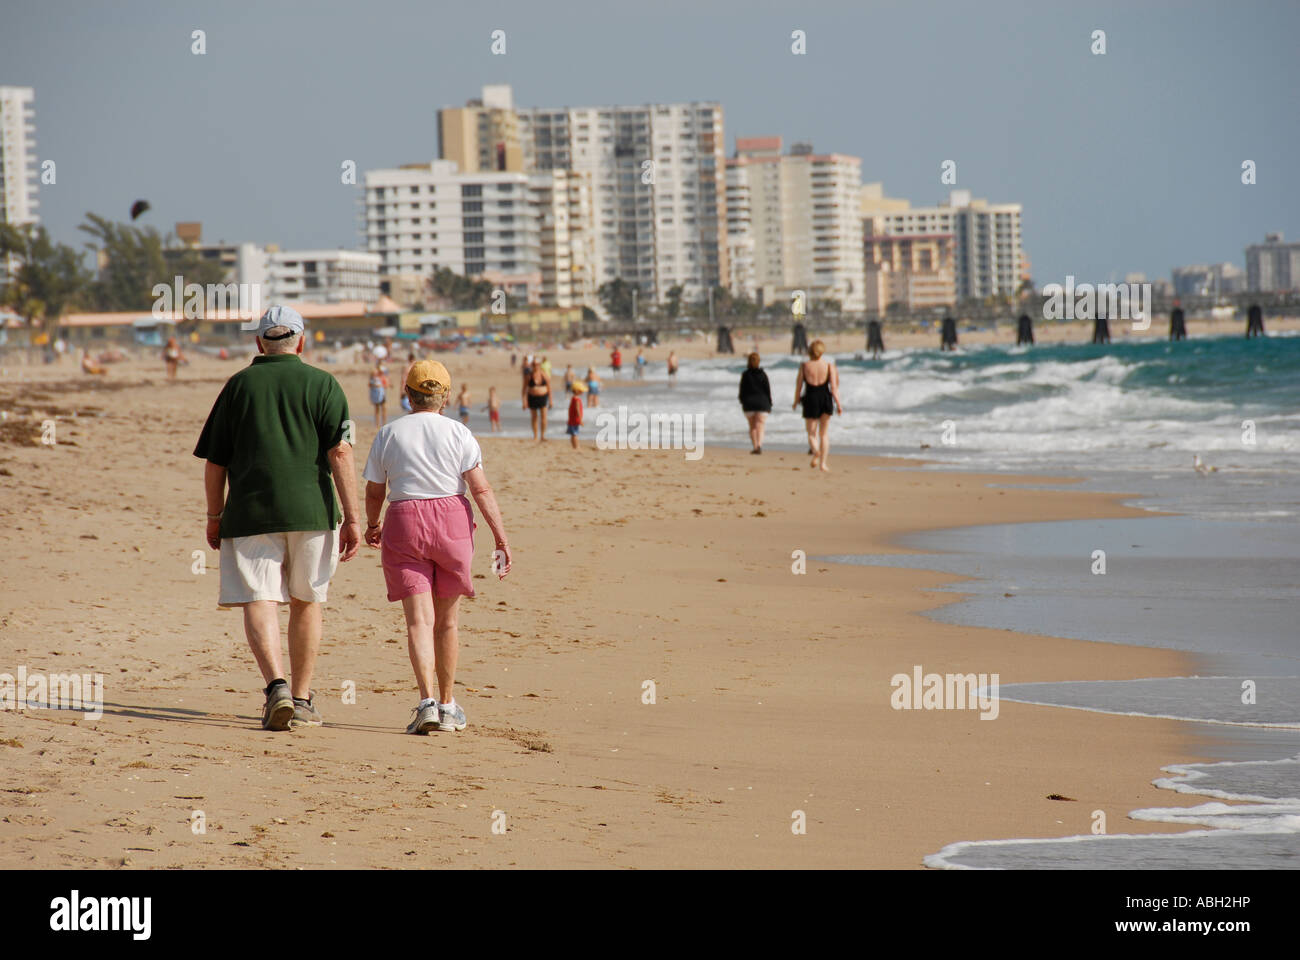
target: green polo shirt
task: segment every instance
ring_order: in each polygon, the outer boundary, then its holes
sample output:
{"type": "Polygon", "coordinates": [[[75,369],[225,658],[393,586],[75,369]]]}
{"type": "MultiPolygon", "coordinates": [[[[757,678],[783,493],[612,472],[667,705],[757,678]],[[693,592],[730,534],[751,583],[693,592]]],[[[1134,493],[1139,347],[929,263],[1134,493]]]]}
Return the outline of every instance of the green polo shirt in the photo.
{"type": "Polygon", "coordinates": [[[227,469],[229,491],[219,533],[223,539],[278,532],[334,530],[341,518],[333,488],[327,453],[344,438],[350,416],[342,387],[330,373],[303,363],[297,354],[258,355],[249,367],[230,377],[211,410],[193,454],[227,469]]]}

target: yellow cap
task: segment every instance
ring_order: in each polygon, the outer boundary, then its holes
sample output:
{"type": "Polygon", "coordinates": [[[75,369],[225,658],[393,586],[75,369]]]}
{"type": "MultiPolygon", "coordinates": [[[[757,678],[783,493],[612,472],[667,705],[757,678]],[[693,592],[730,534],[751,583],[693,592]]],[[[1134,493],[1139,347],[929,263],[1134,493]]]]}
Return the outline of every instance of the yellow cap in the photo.
{"type": "Polygon", "coordinates": [[[574,393],[584,393],[588,390],[586,384],[580,381],[576,381],[570,386],[574,393]]]}
{"type": "Polygon", "coordinates": [[[434,360],[421,360],[414,363],[407,377],[406,384],[410,389],[423,394],[433,394],[439,386],[445,391],[450,391],[451,379],[447,370],[441,362],[434,360]]]}

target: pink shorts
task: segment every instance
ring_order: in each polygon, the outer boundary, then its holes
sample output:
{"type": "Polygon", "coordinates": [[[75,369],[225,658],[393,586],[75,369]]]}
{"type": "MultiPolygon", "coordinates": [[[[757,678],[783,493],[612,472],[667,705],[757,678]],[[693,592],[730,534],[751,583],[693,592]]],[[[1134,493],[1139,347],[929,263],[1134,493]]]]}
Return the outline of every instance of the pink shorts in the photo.
{"type": "Polygon", "coordinates": [[[389,504],[382,532],[381,559],[389,601],[398,601],[410,596],[432,591],[436,597],[475,596],[472,582],[473,532],[476,526],[469,501],[462,495],[449,497],[397,501],[389,504]]]}

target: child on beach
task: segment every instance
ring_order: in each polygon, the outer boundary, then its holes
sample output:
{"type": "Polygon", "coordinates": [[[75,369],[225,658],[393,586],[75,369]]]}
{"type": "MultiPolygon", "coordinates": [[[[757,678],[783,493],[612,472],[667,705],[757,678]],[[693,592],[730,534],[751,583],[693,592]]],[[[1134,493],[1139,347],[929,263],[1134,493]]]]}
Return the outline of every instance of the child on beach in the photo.
{"type": "Polygon", "coordinates": [[[389,382],[382,362],[377,362],[369,379],[369,399],[374,408],[375,427],[382,427],[386,421],[386,393],[389,382]]]}
{"type": "Polygon", "coordinates": [[[489,413],[490,427],[490,432],[500,432],[501,428],[500,417],[500,402],[497,391],[496,386],[489,387],[488,402],[484,409],[489,413]]]}
{"type": "Polygon", "coordinates": [[[457,398],[459,418],[462,423],[468,425],[470,410],[471,395],[467,384],[462,384],[457,398]]]}
{"type": "Polygon", "coordinates": [[[644,375],[644,371],[647,364],[647,359],[645,358],[643,350],[638,349],[635,359],[634,379],[643,379],[644,375]]]}
{"type": "Polygon", "coordinates": [[[610,355],[611,361],[611,365],[614,375],[617,377],[621,375],[622,357],[621,351],[616,345],[610,355]]]}
{"type": "Polygon", "coordinates": [[[590,398],[590,406],[594,408],[599,406],[599,399],[601,383],[600,378],[593,367],[589,367],[586,376],[586,385],[590,398]]]}
{"type": "Polygon", "coordinates": [[[573,395],[569,405],[567,426],[566,431],[570,438],[572,448],[576,450],[579,446],[579,433],[583,418],[583,407],[581,395],[586,392],[586,387],[580,382],[574,382],[573,387],[573,395]]]}

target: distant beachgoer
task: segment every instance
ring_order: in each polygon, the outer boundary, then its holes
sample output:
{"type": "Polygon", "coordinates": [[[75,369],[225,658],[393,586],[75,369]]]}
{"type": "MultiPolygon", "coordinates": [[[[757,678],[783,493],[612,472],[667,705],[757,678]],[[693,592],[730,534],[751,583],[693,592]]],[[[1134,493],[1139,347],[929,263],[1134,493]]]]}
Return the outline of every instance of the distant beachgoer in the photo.
{"type": "Polygon", "coordinates": [[[266,685],[262,727],[283,731],[293,725],[318,726],[324,721],[314,705],[310,685],[321,637],[321,608],[338,562],[352,559],[361,541],[347,397],[333,375],[301,362],[305,325],[300,314],[277,304],[264,313],[255,333],[259,356],[226,382],[206,421],[193,454],[206,461],[204,479],[207,508],[206,542],[220,553],[220,606],[242,607],[245,634],[266,685]],[[282,671],[279,604],[289,604],[288,634],[292,689],[282,671]]]}
{"type": "Polygon", "coordinates": [[[546,356],[542,356],[540,362],[540,366],[549,379],[551,375],[551,364],[549,360],[546,356]]]}
{"type": "Polygon", "coordinates": [[[760,356],[756,351],[748,355],[748,367],[741,375],[739,390],[739,400],[748,423],[753,454],[761,454],[766,420],[772,408],[770,385],[767,375],[760,367],[760,356]]]}
{"type": "Polygon", "coordinates": [[[81,368],[84,373],[92,375],[102,375],[107,372],[105,368],[97,363],[90,355],[89,350],[83,350],[83,354],[81,360],[81,368]]]}
{"type": "Polygon", "coordinates": [[[402,603],[408,637],[408,652],[420,695],[405,733],[416,735],[465,730],[468,721],[454,694],[458,647],[458,607],[461,596],[475,597],[472,576],[474,518],[466,492],[472,496],[495,538],[494,571],[502,580],[511,571],[510,549],[497,501],[483,471],[480,445],[465,425],[439,414],[450,397],[451,377],[441,362],[424,360],[412,367],[405,384],[414,412],[385,426],[375,435],[363,474],[366,480],[367,544],[380,548],[388,601],[402,603]],[[381,522],[380,514],[386,496],[389,506],[381,522]]]}
{"type": "Polygon", "coordinates": [[[586,392],[585,384],[576,381],[573,385],[573,394],[569,405],[566,432],[570,437],[572,449],[579,449],[579,433],[583,420],[583,406],[581,398],[582,394],[586,392]]]}
{"type": "Polygon", "coordinates": [[[670,386],[676,386],[678,367],[678,360],[675,351],[670,351],[667,361],[667,372],[670,386]]]}
{"type": "Polygon", "coordinates": [[[488,396],[488,402],[484,409],[488,412],[490,421],[490,432],[501,432],[500,409],[500,401],[496,386],[490,386],[488,396]]]}
{"type": "Polygon", "coordinates": [[[166,372],[166,379],[171,380],[176,380],[178,367],[182,359],[182,353],[177,338],[173,336],[169,338],[163,351],[163,356],[166,372]]]}
{"type": "Polygon", "coordinates": [[[634,374],[634,379],[642,379],[644,375],[644,369],[647,363],[643,350],[638,349],[635,359],[634,374]]]}
{"type": "Polygon", "coordinates": [[[374,421],[377,428],[383,426],[386,420],[387,389],[390,383],[382,363],[377,362],[369,378],[369,399],[374,411],[374,421]]]}
{"type": "Polygon", "coordinates": [[[566,368],[564,375],[564,387],[566,393],[572,393],[575,376],[572,365],[570,363],[566,368]]]}
{"type": "Polygon", "coordinates": [[[827,462],[830,449],[828,431],[831,416],[836,413],[842,414],[838,391],[838,372],[829,359],[822,359],[826,348],[819,338],[809,345],[809,360],[801,363],[797,377],[793,408],[797,408],[801,401],[809,442],[809,451],[812,456],[811,467],[829,471],[827,462]]]}
{"type": "Polygon", "coordinates": [[[550,377],[539,363],[532,367],[523,386],[523,408],[530,411],[532,431],[535,440],[544,441],[548,411],[552,405],[550,377]]]}
{"type": "Polygon", "coordinates": [[[512,369],[517,366],[518,356],[516,352],[512,352],[510,356],[510,364],[512,369]]]}
{"type": "Polygon", "coordinates": [[[601,381],[594,367],[589,367],[586,376],[586,384],[591,406],[593,408],[598,407],[601,387],[601,381]]]}
{"type": "Polygon", "coordinates": [[[614,375],[617,377],[621,375],[622,357],[621,351],[616,345],[610,355],[611,361],[611,365],[614,375]]]}
{"type": "Polygon", "coordinates": [[[470,410],[471,395],[467,384],[462,384],[457,399],[459,419],[463,423],[468,425],[470,410]]]}

